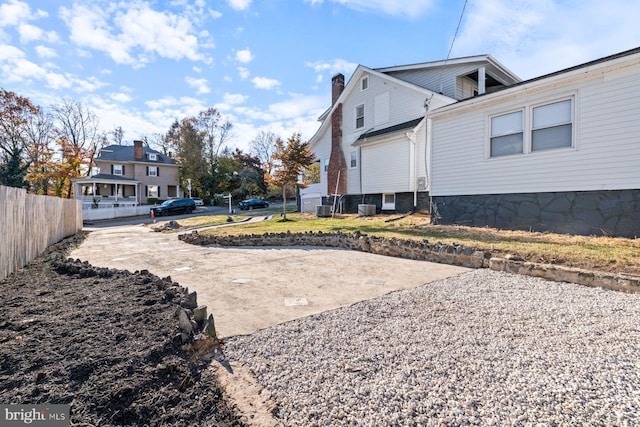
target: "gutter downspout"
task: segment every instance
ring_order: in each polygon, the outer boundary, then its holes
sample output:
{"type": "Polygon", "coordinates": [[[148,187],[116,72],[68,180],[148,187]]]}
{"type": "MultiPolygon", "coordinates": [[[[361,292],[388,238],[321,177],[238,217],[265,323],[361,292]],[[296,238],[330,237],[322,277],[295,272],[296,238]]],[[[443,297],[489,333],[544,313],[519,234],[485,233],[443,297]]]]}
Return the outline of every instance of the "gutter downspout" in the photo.
{"type": "Polygon", "coordinates": [[[415,136],[415,132],[412,131],[405,134],[412,144],[413,146],[413,154],[414,166],[413,164],[414,169],[412,175],[412,183],[414,196],[413,203],[413,212],[416,212],[417,208],[417,195],[418,191],[417,180],[417,144],[415,136]]]}

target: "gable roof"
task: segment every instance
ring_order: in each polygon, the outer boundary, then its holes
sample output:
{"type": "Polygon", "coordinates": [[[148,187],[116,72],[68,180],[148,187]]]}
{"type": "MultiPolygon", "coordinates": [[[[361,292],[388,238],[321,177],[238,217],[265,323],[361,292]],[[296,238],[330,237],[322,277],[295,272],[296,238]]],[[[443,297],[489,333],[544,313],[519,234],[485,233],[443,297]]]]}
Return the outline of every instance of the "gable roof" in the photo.
{"type": "Polygon", "coordinates": [[[559,81],[581,78],[585,78],[590,73],[594,73],[598,72],[603,74],[612,69],[616,69],[619,64],[630,61],[634,64],[640,64],[640,47],[632,49],[607,56],[581,64],[513,84],[496,92],[488,93],[471,98],[464,99],[448,105],[432,110],[427,114],[432,117],[445,114],[458,109],[486,103],[495,100],[510,96],[519,92],[529,90],[535,87],[541,87],[550,84],[555,84],[559,81]],[[632,56],[636,56],[635,61],[632,56]]]}
{"type": "Polygon", "coordinates": [[[453,67],[476,64],[486,64],[488,68],[488,73],[500,79],[499,84],[511,85],[515,82],[521,82],[520,78],[496,60],[490,55],[480,55],[463,57],[427,62],[373,69],[359,64],[341,94],[333,105],[325,111],[318,119],[322,123],[310,140],[312,147],[330,126],[330,117],[333,112],[357,86],[360,79],[365,73],[371,74],[399,85],[424,93],[426,98],[439,97],[447,104],[456,103],[455,99],[419,85],[415,84],[396,76],[408,71],[431,71],[453,67]]]}
{"type": "Polygon", "coordinates": [[[407,71],[433,69],[462,65],[480,63],[484,63],[488,64],[493,74],[500,76],[506,81],[520,82],[521,79],[489,54],[479,55],[455,58],[450,59],[411,64],[379,68],[375,70],[384,73],[393,73],[407,71]]]}
{"type": "Polygon", "coordinates": [[[451,98],[414,84],[380,72],[362,65],[358,66],[350,78],[344,89],[334,104],[321,115],[319,119],[322,123],[319,128],[310,140],[312,146],[314,145],[319,136],[323,134],[329,126],[331,121],[328,119],[337,107],[338,105],[342,104],[356,87],[362,76],[366,73],[373,75],[385,80],[393,82],[393,83],[413,90],[425,94],[425,99],[435,97],[439,97],[450,102],[455,101],[451,98]]]}
{"type": "Polygon", "coordinates": [[[100,154],[96,157],[96,161],[129,162],[135,162],[154,163],[170,165],[177,165],[176,161],[158,151],[146,146],[142,146],[143,154],[143,160],[135,160],[134,153],[134,145],[111,145],[101,149],[100,154]],[[147,154],[156,154],[157,161],[149,160],[147,154]]]}

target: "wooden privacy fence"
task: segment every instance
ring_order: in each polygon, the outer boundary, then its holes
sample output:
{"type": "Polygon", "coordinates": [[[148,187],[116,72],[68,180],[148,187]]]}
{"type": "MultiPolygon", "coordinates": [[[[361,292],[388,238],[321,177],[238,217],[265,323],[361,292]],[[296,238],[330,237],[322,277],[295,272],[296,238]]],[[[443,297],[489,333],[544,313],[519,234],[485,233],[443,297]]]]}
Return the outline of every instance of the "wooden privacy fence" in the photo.
{"type": "Polygon", "coordinates": [[[5,278],[15,270],[22,267],[39,255],[49,246],[69,236],[73,235],[82,229],[82,206],[79,200],[61,198],[46,196],[40,196],[29,194],[23,189],[0,186],[0,279],[5,278]]]}

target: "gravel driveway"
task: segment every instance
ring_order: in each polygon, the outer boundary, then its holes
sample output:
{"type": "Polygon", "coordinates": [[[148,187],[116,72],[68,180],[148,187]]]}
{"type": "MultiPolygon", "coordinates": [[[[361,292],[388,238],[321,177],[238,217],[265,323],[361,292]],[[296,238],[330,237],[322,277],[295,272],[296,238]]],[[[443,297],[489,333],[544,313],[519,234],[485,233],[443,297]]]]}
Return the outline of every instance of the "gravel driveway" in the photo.
{"type": "Polygon", "coordinates": [[[613,426],[640,425],[640,296],[488,270],[477,270],[416,288],[397,292],[368,301],[268,328],[248,336],[229,338],[225,350],[232,359],[247,364],[278,405],[278,417],[286,426],[404,426],[471,425],[494,426],[553,426],[584,425],[613,426]]]}

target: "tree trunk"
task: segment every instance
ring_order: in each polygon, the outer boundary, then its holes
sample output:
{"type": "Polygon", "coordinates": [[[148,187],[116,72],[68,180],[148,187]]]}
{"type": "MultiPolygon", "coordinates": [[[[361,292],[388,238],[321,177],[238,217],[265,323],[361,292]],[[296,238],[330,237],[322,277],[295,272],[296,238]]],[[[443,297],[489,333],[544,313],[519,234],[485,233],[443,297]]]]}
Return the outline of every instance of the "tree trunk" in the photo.
{"type": "Polygon", "coordinates": [[[283,185],[283,221],[285,221],[287,220],[286,215],[286,185],[283,185]]]}

